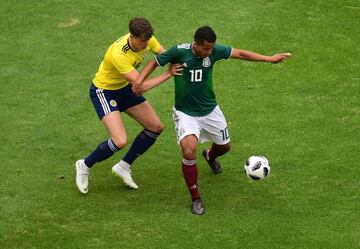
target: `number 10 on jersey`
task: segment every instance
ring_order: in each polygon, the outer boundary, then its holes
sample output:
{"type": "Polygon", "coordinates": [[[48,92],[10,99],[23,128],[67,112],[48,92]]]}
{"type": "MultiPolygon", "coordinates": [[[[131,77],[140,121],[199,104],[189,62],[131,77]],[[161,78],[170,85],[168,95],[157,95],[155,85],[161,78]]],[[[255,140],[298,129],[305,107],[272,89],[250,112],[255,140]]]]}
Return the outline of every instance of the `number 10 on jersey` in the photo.
{"type": "Polygon", "coordinates": [[[199,69],[195,70],[189,70],[190,74],[190,78],[191,82],[201,82],[202,80],[202,69],[199,69]]]}

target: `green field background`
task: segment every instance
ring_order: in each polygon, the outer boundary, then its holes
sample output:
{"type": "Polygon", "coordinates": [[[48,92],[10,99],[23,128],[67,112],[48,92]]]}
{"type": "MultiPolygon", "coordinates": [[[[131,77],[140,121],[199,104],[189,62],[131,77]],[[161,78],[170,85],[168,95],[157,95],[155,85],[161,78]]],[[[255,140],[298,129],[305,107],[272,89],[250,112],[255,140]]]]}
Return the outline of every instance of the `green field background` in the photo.
{"type": "MultiPolygon", "coordinates": [[[[0,100],[1,106],[0,119],[0,248],[265,248],[360,248],[360,148],[360,2],[356,0],[318,1],[305,0],[173,1],[23,1],[2,0],[0,4],[0,100]],[[190,213],[190,199],[181,174],[181,155],[176,140],[171,114],[174,96],[172,79],[145,95],[163,121],[166,128],[154,146],[133,165],[133,177],[140,187],[138,191],[130,191],[111,172],[111,167],[127,152],[128,146],[111,158],[95,166],[91,171],[89,193],[81,196],[75,185],[75,161],[84,157],[108,136],[98,119],[88,95],[89,85],[108,46],[128,30],[128,22],[134,15],[149,18],[155,29],[155,35],[166,48],[181,42],[191,42],[196,29],[203,25],[212,25],[218,36],[217,43],[270,55],[279,52],[290,52],[293,56],[284,63],[276,65],[225,59],[215,65],[214,82],[218,102],[227,118],[233,149],[221,159],[224,173],[215,176],[198,153],[199,185],[206,211],[202,217],[190,213]],[[264,154],[271,163],[271,175],[260,183],[247,179],[243,172],[244,161],[252,154],[264,154]]],[[[131,118],[124,116],[130,143],[141,129],[131,118]]],[[[210,146],[204,143],[199,149],[210,146]]]]}

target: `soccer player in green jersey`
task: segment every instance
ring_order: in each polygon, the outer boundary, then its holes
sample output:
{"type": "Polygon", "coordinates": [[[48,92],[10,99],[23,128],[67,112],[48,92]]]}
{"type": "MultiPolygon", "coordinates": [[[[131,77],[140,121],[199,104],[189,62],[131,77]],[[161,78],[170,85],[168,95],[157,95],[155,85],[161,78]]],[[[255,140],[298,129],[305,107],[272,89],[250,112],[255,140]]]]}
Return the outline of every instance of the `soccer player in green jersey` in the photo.
{"type": "MultiPolygon", "coordinates": [[[[175,83],[175,104],[173,110],[173,116],[178,143],[180,144],[182,155],[182,170],[185,181],[191,196],[192,202],[191,208],[193,213],[199,215],[204,214],[204,208],[200,196],[198,185],[198,176],[196,162],[197,142],[213,141],[211,148],[203,150],[203,155],[212,170],[216,174],[221,173],[222,169],[217,158],[227,153],[230,149],[230,137],[226,120],[220,108],[217,103],[213,89],[212,73],[215,62],[219,60],[231,58],[252,61],[259,61],[273,63],[279,63],[286,59],[289,55],[288,53],[283,53],[267,56],[244,50],[216,44],[216,34],[209,26],[199,27],[194,36],[194,42],[176,45],[165,52],[156,56],[156,58],[148,63],[140,74],[138,81],[141,82],[158,66],[163,66],[169,63],[179,63],[183,65],[183,70],[182,75],[175,75],[174,79],[175,83]]],[[[141,87],[142,91],[146,91],[160,84],[152,82],[148,83],[144,82],[141,87]]]]}

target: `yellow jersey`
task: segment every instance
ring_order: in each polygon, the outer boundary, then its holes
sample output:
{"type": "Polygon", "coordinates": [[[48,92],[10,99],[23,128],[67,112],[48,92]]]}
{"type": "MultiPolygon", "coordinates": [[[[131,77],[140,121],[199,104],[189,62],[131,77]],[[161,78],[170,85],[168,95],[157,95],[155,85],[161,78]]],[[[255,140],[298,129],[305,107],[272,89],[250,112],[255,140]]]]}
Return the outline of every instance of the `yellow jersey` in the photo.
{"type": "Polygon", "coordinates": [[[139,67],[145,56],[150,49],[154,54],[158,54],[160,51],[160,44],[157,39],[153,35],[150,39],[147,47],[143,50],[139,51],[135,51],[131,49],[128,39],[129,39],[130,33],[128,33],[117,40],[110,46],[105,54],[103,61],[101,63],[93,81],[94,85],[99,88],[109,90],[115,90],[120,89],[124,87],[130,83],[122,76],[122,75],[127,73],[139,67]]]}

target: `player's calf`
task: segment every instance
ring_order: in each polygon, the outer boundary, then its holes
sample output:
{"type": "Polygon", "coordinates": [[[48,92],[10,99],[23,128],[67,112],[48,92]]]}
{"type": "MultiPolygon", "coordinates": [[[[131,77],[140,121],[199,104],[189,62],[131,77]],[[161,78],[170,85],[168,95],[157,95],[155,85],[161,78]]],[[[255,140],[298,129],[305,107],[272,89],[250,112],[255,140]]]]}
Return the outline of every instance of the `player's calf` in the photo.
{"type": "Polygon", "coordinates": [[[219,174],[223,171],[222,170],[220,163],[217,159],[211,160],[209,157],[209,150],[205,149],[202,152],[202,154],[204,158],[207,162],[209,166],[215,174],[219,174]]]}

